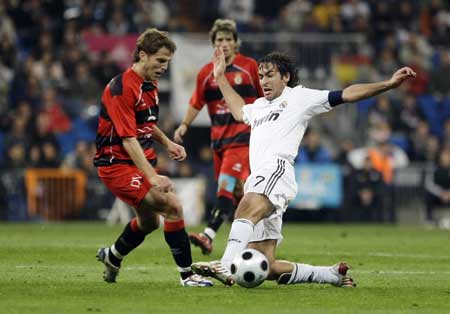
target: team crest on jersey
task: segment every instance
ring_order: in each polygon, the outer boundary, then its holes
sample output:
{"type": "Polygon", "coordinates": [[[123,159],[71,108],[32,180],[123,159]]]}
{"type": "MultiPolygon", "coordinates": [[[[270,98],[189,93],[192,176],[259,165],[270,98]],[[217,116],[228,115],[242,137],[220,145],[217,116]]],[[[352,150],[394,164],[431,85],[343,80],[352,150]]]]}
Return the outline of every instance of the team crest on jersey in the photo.
{"type": "Polygon", "coordinates": [[[288,104],[287,101],[284,101],[280,103],[279,107],[282,108],[286,108],[288,104]]]}
{"type": "Polygon", "coordinates": [[[241,74],[236,74],[234,77],[234,83],[237,84],[241,84],[243,80],[241,74]]]}

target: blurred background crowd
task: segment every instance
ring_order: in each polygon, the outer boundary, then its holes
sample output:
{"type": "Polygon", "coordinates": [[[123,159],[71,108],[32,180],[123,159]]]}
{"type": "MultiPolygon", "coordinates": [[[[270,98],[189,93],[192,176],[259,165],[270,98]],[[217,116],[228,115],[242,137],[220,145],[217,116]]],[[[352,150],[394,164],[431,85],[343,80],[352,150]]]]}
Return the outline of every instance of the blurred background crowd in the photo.
{"type": "MultiPolygon", "coordinates": [[[[388,78],[399,67],[407,65],[416,70],[417,78],[397,91],[353,105],[352,109],[343,108],[340,115],[324,117],[317,120],[306,135],[300,149],[298,163],[338,163],[343,169],[345,194],[341,212],[349,220],[396,222],[395,197],[396,172],[402,169],[418,169],[420,186],[424,193],[424,220],[433,221],[432,207],[450,203],[450,4],[444,0],[290,0],[268,1],[244,0],[91,0],[46,1],[42,0],[0,0],[0,194],[6,206],[1,215],[5,219],[24,219],[26,215],[26,192],[23,183],[23,170],[29,168],[75,168],[84,170],[88,175],[89,195],[105,195],[87,201],[87,207],[100,209],[111,201],[97,180],[92,158],[95,151],[95,134],[102,90],[111,78],[123,70],[123,65],[117,63],[106,50],[92,56],[84,39],[85,34],[106,34],[120,36],[139,33],[149,27],[156,27],[174,33],[207,33],[216,17],[235,19],[243,41],[241,52],[257,59],[271,50],[286,50],[298,60],[301,84],[315,88],[339,89],[355,82],[369,82],[388,78]],[[322,35],[358,35],[361,40],[356,47],[345,45],[327,49],[328,56],[318,63],[282,40],[274,44],[246,43],[246,35],[256,33],[281,38],[287,34],[307,38],[322,35]]],[[[161,172],[177,177],[205,176],[213,187],[211,157],[208,128],[200,127],[191,130],[186,142],[189,158],[185,163],[173,163],[161,152],[158,166],[161,172]]],[[[171,136],[177,123],[166,108],[160,118],[161,128],[171,136]]],[[[161,107],[169,108],[171,90],[161,85],[161,107]]],[[[214,186],[207,194],[207,205],[214,197],[214,186]]]]}

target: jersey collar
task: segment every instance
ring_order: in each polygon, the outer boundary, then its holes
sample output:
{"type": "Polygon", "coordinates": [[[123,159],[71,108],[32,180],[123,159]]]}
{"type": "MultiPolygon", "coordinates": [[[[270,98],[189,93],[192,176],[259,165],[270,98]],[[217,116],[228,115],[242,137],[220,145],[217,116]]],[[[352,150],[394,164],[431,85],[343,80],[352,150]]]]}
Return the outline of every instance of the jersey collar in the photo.
{"type": "Polygon", "coordinates": [[[291,87],[287,86],[285,86],[285,87],[280,95],[276,98],[272,100],[271,101],[267,100],[268,104],[272,104],[277,102],[279,100],[284,96],[289,93],[292,89],[291,87]]]}

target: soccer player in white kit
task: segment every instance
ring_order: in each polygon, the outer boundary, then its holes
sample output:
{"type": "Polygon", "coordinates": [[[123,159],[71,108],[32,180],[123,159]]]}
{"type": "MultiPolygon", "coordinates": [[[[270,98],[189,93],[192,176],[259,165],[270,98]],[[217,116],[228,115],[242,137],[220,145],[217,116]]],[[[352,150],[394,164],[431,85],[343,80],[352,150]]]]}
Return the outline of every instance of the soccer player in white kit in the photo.
{"type": "Polygon", "coordinates": [[[244,195],[237,208],[230,232],[226,249],[220,261],[194,263],[191,268],[199,274],[213,277],[228,285],[234,284],[229,268],[234,257],[248,247],[258,250],[267,256],[270,265],[269,280],[277,280],[279,284],[291,284],[308,282],[327,283],[345,287],[354,287],[353,279],[347,275],[348,264],[341,262],[333,266],[314,266],[306,264],[277,260],[275,254],[277,244],[281,239],[282,217],[290,202],[298,192],[294,172],[294,160],[309,121],[315,115],[330,111],[333,107],[346,102],[353,102],[368,98],[397,87],[408,79],[415,77],[415,72],[407,66],[396,71],[389,80],[376,83],[352,85],[341,91],[332,91],[308,89],[296,84],[296,70],[292,62],[286,55],[272,52],[259,61],[259,78],[265,96],[258,99],[251,105],[246,105],[244,101],[233,89],[224,76],[225,66],[224,54],[220,49],[216,49],[213,58],[215,79],[235,120],[243,121],[251,126],[250,149],[250,175],[245,183],[244,195]]]}

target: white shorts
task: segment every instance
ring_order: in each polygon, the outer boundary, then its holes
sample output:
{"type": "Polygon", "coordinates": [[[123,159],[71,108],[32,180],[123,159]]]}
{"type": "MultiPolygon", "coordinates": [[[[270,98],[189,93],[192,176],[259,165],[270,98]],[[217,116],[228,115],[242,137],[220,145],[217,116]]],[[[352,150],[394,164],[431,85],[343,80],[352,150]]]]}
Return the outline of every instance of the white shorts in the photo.
{"type": "Polygon", "coordinates": [[[244,194],[251,192],[262,194],[268,197],[274,208],[274,212],[268,217],[258,222],[255,226],[254,232],[249,241],[253,242],[272,239],[282,240],[282,236],[281,232],[282,226],[282,217],[288,206],[288,202],[296,196],[297,190],[297,185],[295,179],[294,167],[286,160],[282,159],[278,159],[275,163],[264,163],[264,167],[253,171],[246,181],[244,188],[244,194]]]}

